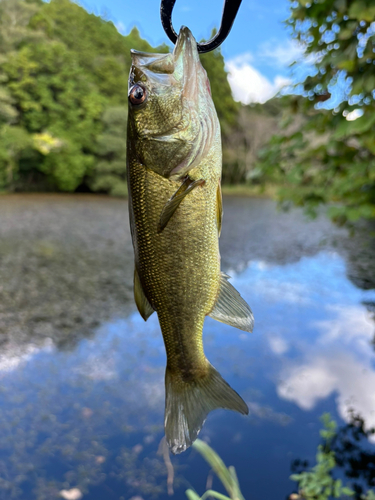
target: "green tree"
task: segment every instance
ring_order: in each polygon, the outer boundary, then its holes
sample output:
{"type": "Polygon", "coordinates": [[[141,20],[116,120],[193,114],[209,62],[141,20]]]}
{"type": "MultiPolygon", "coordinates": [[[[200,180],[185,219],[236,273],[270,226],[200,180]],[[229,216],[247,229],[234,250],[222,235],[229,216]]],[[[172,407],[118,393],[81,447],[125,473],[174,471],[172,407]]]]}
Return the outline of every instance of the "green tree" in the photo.
{"type": "Polygon", "coordinates": [[[4,125],[0,129],[0,192],[13,187],[18,179],[19,175],[19,160],[24,150],[30,148],[32,144],[32,140],[29,134],[25,130],[20,127],[4,125]]]}
{"type": "Polygon", "coordinates": [[[130,49],[135,48],[139,50],[151,52],[159,51],[167,52],[169,48],[165,45],[155,48],[140,37],[139,31],[135,28],[126,36],[121,35],[111,21],[107,21],[93,14],[89,14],[85,9],[69,0],[52,0],[48,3],[44,3],[43,6],[31,21],[31,26],[39,31],[43,31],[48,38],[62,42],[76,57],[79,64],[97,87],[102,95],[110,99],[113,105],[124,105],[127,101],[127,83],[131,61],[130,49]]]}
{"type": "Polygon", "coordinates": [[[89,184],[93,191],[107,192],[115,196],[123,196],[127,194],[126,171],[126,138],[127,116],[127,107],[118,106],[106,109],[102,116],[103,128],[103,133],[98,136],[97,141],[97,155],[99,159],[93,168],[92,177],[89,184]]]}
{"type": "Polygon", "coordinates": [[[58,151],[52,151],[40,155],[37,168],[47,176],[52,184],[59,189],[73,191],[82,181],[93,162],[94,145],[96,136],[101,130],[100,119],[106,100],[98,91],[79,64],[75,56],[62,42],[53,41],[26,45],[16,52],[12,53],[0,67],[7,78],[7,86],[19,115],[17,124],[30,133],[37,133],[47,132],[57,139],[61,141],[61,147],[58,151]]]}
{"type": "Polygon", "coordinates": [[[360,217],[375,218],[375,30],[374,26],[375,8],[373,0],[296,0],[291,3],[291,15],[287,22],[295,39],[305,47],[305,54],[314,64],[310,74],[297,89],[301,95],[283,97],[286,107],[285,132],[273,137],[261,156],[261,166],[266,178],[275,180],[284,185],[280,198],[306,206],[312,212],[319,203],[336,202],[330,209],[331,216],[338,222],[352,221],[360,217]],[[303,122],[298,129],[293,125],[293,121],[303,115],[303,122]]]}
{"type": "MultiPolygon", "coordinates": [[[[151,52],[169,52],[166,44],[155,48],[141,38],[136,27],[126,36],[120,35],[113,23],[91,14],[71,0],[0,0],[0,136],[5,138],[0,145],[0,189],[38,189],[74,191],[80,186],[117,195],[126,193],[125,174],[125,129],[128,75],[131,62],[130,48],[151,52]]],[[[213,98],[222,127],[224,147],[230,134],[237,133],[238,104],[233,100],[221,52],[217,50],[202,57],[210,80],[213,98]]],[[[223,168],[230,172],[233,166],[232,160],[223,168]]],[[[233,181],[233,176],[223,178],[233,181]]]]}
{"type": "MultiPolygon", "coordinates": [[[[225,62],[220,49],[220,48],[213,51],[203,54],[200,57],[203,66],[207,73],[210,83],[212,97],[224,134],[231,128],[229,127],[235,125],[240,105],[234,101],[229,83],[227,77],[228,73],[225,69],[225,62]]],[[[212,30],[211,37],[212,37],[216,34],[216,30],[212,30]]]]}
{"type": "Polygon", "coordinates": [[[20,114],[14,99],[8,87],[8,77],[1,67],[23,44],[36,42],[41,39],[41,32],[29,29],[29,21],[37,11],[42,2],[38,0],[0,0],[0,5],[0,131],[0,191],[14,188],[20,176],[19,162],[24,152],[32,147],[32,136],[22,127],[16,125],[20,114]]]}
{"type": "Polygon", "coordinates": [[[42,0],[0,0],[0,53],[3,55],[20,47],[21,44],[27,42],[31,43],[40,38],[41,34],[38,30],[30,30],[29,25],[30,20],[36,13],[42,4],[42,0]]]}
{"type": "Polygon", "coordinates": [[[0,124],[9,123],[15,122],[17,118],[18,113],[15,107],[13,106],[14,102],[7,89],[4,85],[0,85],[0,124]]]}

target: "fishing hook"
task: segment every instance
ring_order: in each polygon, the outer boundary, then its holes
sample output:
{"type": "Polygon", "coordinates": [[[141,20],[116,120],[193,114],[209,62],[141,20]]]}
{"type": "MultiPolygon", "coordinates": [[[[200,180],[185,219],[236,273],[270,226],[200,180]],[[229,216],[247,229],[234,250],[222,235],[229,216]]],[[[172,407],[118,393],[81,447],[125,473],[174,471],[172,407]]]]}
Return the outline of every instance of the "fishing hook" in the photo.
{"type": "MultiPolygon", "coordinates": [[[[197,45],[199,54],[209,52],[219,47],[229,34],[242,0],[224,0],[224,4],[222,18],[220,27],[218,31],[212,39],[206,42],[198,43],[197,45]]],[[[161,7],[160,9],[162,26],[169,39],[175,44],[177,40],[178,36],[173,27],[172,22],[172,13],[176,0],[161,0],[161,7]]]]}

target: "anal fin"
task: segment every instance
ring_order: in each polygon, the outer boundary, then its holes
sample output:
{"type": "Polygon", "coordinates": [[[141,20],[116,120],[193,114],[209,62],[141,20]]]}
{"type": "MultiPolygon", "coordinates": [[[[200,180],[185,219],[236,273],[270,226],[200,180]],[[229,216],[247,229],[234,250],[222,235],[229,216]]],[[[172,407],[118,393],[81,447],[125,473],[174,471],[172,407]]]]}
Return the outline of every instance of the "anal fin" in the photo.
{"type": "Polygon", "coordinates": [[[145,321],[149,318],[154,311],[153,307],[152,307],[144,293],[136,268],[135,267],[134,276],[134,296],[135,300],[138,310],[142,317],[145,321]]]}
{"type": "Polygon", "coordinates": [[[252,332],[254,323],[254,320],[252,312],[249,306],[234,287],[228,281],[229,276],[223,273],[222,272],[218,298],[209,316],[216,320],[237,328],[244,331],[252,332]]]}
{"type": "Polygon", "coordinates": [[[158,233],[161,233],[168,223],[170,219],[173,215],[184,198],[188,194],[196,187],[205,183],[203,179],[196,180],[194,181],[187,176],[184,181],[179,188],[174,194],[168,201],[165,205],[161,213],[161,214],[158,226],[158,233]]]}

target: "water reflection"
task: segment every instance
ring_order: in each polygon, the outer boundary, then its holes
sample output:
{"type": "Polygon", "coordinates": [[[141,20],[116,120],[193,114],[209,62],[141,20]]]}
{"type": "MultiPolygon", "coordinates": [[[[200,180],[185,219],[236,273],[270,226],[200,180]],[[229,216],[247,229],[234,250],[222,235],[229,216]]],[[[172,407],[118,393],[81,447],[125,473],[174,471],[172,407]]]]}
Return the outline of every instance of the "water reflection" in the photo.
{"type": "Polygon", "coordinates": [[[332,444],[332,448],[335,453],[338,466],[342,468],[346,477],[352,479],[352,487],[355,492],[355,496],[356,500],[363,498],[362,494],[375,487],[375,449],[368,446],[368,442],[375,434],[375,428],[370,429],[365,427],[365,422],[363,418],[352,409],[350,412],[350,420],[348,424],[340,428],[336,437],[332,444]]]}
{"type": "MultiPolygon", "coordinates": [[[[68,204],[60,198],[51,206],[40,201],[10,210],[0,226],[0,273],[4,280],[0,310],[5,339],[0,348],[0,498],[39,499],[58,498],[61,490],[79,489],[87,500],[123,498],[127,500],[133,496],[167,498],[167,467],[158,451],[163,432],[165,352],[156,315],[144,323],[139,314],[120,307],[131,289],[132,262],[121,254],[130,242],[117,226],[126,219],[126,204],[121,202],[93,201],[68,204]],[[22,287],[22,273],[14,283],[6,281],[20,262],[27,262],[27,249],[34,248],[35,239],[47,239],[59,250],[40,260],[28,260],[31,271],[25,279],[31,288],[40,287],[32,300],[12,302],[12,286],[22,287]],[[62,277],[70,260],[69,269],[77,273],[57,288],[65,299],[61,305],[55,292],[50,295],[50,285],[62,277]],[[47,324],[55,310],[57,315],[49,329],[35,331],[35,323],[47,324]],[[80,306],[81,322],[68,326],[72,310],[76,314],[80,306]],[[101,266],[105,268],[105,276],[92,278],[101,266]],[[28,229],[20,219],[28,209],[28,229]],[[126,276],[126,284],[117,288],[119,277],[126,276]],[[56,246],[62,233],[64,238],[61,247],[56,246]],[[82,280],[79,273],[81,264],[85,266],[82,280]],[[42,309],[46,316],[35,319],[42,309]]],[[[341,232],[322,219],[307,224],[300,213],[278,214],[270,201],[231,199],[225,206],[222,253],[224,269],[233,277],[232,282],[252,307],[256,320],[254,333],[250,335],[206,318],[204,339],[207,356],[230,384],[243,395],[250,408],[249,419],[227,411],[216,411],[209,415],[201,435],[221,454],[226,463],[235,465],[246,499],[283,498],[291,489],[289,463],[302,456],[312,461],[319,441],[320,415],[327,410],[343,425],[350,422],[350,407],[363,417],[365,431],[375,425],[375,353],[373,349],[375,290],[358,288],[347,277],[348,272],[344,257],[349,244],[341,232]],[[335,244],[338,238],[342,243],[338,249],[335,244]]],[[[192,449],[181,456],[171,458],[175,469],[175,499],[185,499],[184,491],[189,485],[202,492],[209,470],[192,449]]]]}
{"type": "MultiPolygon", "coordinates": [[[[239,279],[240,283],[252,278],[251,291],[264,298],[271,307],[283,306],[283,319],[280,318],[278,332],[269,334],[268,341],[273,354],[282,358],[280,370],[278,374],[277,393],[281,398],[295,402],[302,410],[313,410],[320,400],[335,394],[338,412],[342,419],[348,421],[348,409],[354,407],[364,418],[368,427],[375,426],[375,358],[371,346],[374,327],[372,317],[362,303],[375,297],[375,291],[361,291],[346,279],[344,261],[335,253],[322,253],[313,258],[302,258],[299,263],[290,266],[266,268],[255,262],[239,279]],[[298,305],[298,312],[287,309],[294,308],[298,305]]],[[[274,315],[269,310],[267,316],[273,319],[274,315]]]]}
{"type": "MultiPolygon", "coordinates": [[[[367,497],[366,493],[373,489],[375,485],[375,448],[368,445],[369,441],[375,434],[375,428],[366,429],[364,419],[352,409],[348,413],[349,418],[349,422],[341,426],[336,430],[336,435],[328,442],[323,439],[322,444],[326,452],[330,451],[334,451],[336,466],[334,473],[336,478],[338,474],[343,480],[344,484],[350,484],[350,488],[354,493],[353,499],[358,500],[362,500],[367,497]]],[[[313,465],[302,459],[295,459],[291,465],[291,472],[298,474],[309,469],[313,465]]]]}

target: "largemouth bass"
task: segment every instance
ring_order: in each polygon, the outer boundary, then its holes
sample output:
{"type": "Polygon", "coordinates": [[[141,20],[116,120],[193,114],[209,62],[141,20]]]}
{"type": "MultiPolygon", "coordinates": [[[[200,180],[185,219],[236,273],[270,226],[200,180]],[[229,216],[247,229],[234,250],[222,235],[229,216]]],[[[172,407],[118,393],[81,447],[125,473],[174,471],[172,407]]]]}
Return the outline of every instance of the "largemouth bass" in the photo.
{"type": "Polygon", "coordinates": [[[167,442],[173,454],[182,452],[195,440],[209,412],[217,408],[227,408],[247,415],[248,409],[244,401],[225,381],[205,357],[202,339],[203,322],[207,316],[249,332],[253,329],[253,315],[248,305],[220,271],[219,237],[222,219],[221,174],[221,148],[220,127],[212,99],[207,75],[199,60],[196,42],[188,28],[182,26],[173,54],[154,54],[132,51],[132,65],[129,79],[128,164],[129,211],[135,258],[134,293],[138,309],[145,321],[155,310],[158,316],[167,354],[165,382],[166,389],[165,428],[167,442]]]}

